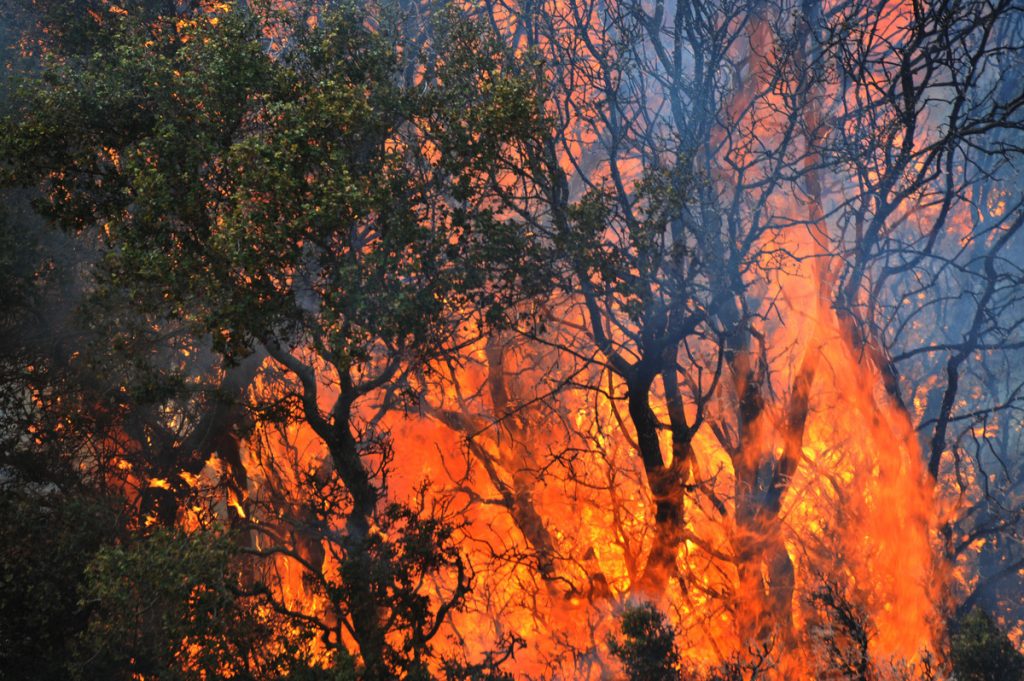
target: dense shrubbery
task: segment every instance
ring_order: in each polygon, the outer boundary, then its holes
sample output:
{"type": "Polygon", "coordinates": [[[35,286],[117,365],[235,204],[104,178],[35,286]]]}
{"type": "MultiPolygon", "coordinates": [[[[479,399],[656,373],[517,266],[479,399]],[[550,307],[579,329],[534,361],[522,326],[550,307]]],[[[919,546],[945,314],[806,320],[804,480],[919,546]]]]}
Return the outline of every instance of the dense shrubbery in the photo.
{"type": "Polygon", "coordinates": [[[957,681],[1021,681],[1024,677],[1024,656],[1018,651],[992,618],[979,608],[975,608],[956,624],[952,633],[950,658],[957,681]]]}
{"type": "Polygon", "coordinates": [[[86,570],[103,546],[110,546],[118,530],[113,513],[100,501],[60,490],[51,484],[24,484],[9,478],[0,483],[0,572],[0,677],[7,679],[63,680],[69,677],[74,665],[69,663],[77,654],[81,636],[93,612],[83,593],[86,570]]]}

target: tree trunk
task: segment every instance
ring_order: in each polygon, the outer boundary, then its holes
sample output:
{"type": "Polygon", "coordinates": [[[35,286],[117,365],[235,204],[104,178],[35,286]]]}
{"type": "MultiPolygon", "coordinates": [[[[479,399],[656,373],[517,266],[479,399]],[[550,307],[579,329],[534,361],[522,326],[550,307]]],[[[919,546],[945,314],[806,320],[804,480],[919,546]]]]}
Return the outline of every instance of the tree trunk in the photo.
{"type": "Polygon", "coordinates": [[[670,465],[666,466],[659,443],[657,418],[649,403],[653,374],[642,374],[638,372],[627,383],[628,410],[637,435],[637,442],[655,509],[655,534],[646,567],[636,587],[645,596],[656,598],[663,595],[670,579],[675,576],[683,586],[683,579],[678,569],[677,558],[684,531],[684,505],[686,477],[690,455],[674,456],[670,465]]]}

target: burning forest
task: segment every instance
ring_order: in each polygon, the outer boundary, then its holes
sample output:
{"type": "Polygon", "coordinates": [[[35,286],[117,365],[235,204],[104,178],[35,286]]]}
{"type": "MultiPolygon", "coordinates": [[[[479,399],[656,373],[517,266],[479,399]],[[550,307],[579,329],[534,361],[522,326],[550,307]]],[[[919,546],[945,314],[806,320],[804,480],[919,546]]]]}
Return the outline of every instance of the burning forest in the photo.
{"type": "Polygon", "coordinates": [[[1017,0],[85,0],[7,0],[0,21],[5,68],[0,85],[0,509],[0,679],[245,680],[503,679],[1017,681],[1024,677],[1024,5],[1017,0]]]}

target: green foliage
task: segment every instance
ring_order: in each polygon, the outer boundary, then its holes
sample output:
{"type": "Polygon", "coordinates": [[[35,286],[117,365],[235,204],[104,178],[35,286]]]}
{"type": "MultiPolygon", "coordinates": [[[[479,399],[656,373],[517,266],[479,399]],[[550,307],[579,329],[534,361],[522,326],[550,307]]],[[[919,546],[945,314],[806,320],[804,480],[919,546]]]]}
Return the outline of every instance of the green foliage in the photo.
{"type": "MultiPolygon", "coordinates": [[[[124,519],[111,508],[115,500],[104,500],[72,486],[68,478],[42,479],[11,464],[0,467],[0,593],[0,679],[15,681],[62,681],[73,678],[189,680],[202,678],[287,679],[294,681],[341,681],[356,678],[352,659],[340,653],[329,671],[307,661],[306,646],[309,636],[298,622],[288,622],[257,607],[262,602],[241,593],[242,570],[251,569],[228,537],[203,531],[190,535],[165,529],[148,536],[133,536],[123,528],[124,519]]],[[[52,462],[46,468],[51,472],[61,467],[52,462]]],[[[36,465],[45,454],[35,451],[36,465]]]]}
{"type": "Polygon", "coordinates": [[[610,638],[608,642],[610,651],[620,661],[630,681],[677,681],[680,677],[680,656],[675,641],[676,633],[666,617],[653,605],[646,602],[626,608],[621,617],[621,639],[610,638]]]}
{"type": "Polygon", "coordinates": [[[986,613],[979,608],[975,608],[961,620],[956,631],[952,636],[950,657],[956,681],[1021,681],[1024,677],[1024,657],[1013,645],[1006,635],[986,613]]]}
{"type": "MultiPolygon", "coordinates": [[[[489,211],[473,203],[473,178],[485,178],[500,155],[500,135],[490,134],[531,118],[516,80],[491,76],[483,108],[467,106],[465,87],[455,79],[445,86],[405,85],[398,37],[385,26],[373,32],[367,26],[390,17],[369,4],[353,2],[324,13],[315,29],[293,25],[289,48],[275,59],[264,50],[260,24],[251,16],[236,12],[148,21],[115,15],[94,29],[106,36],[84,60],[50,64],[43,79],[28,82],[4,127],[8,182],[36,185],[44,191],[39,207],[68,229],[99,229],[108,244],[106,287],[127,290],[138,304],[182,319],[211,334],[222,350],[241,353],[254,339],[293,334],[310,339],[332,363],[344,368],[364,361],[380,344],[415,355],[427,355],[447,339],[449,314],[479,282],[479,268],[469,266],[470,233],[496,224],[489,211]],[[458,136],[466,129],[475,129],[471,140],[458,136]],[[429,150],[441,147],[445,153],[438,159],[429,150]]],[[[476,66],[498,69],[493,58],[476,66]]]]}
{"type": "Polygon", "coordinates": [[[0,679],[54,681],[66,679],[74,642],[86,625],[89,609],[79,602],[78,588],[82,584],[87,565],[102,545],[113,540],[117,527],[114,516],[104,504],[83,494],[63,491],[53,481],[24,479],[10,465],[0,468],[0,554],[0,679]]]}
{"type": "Polygon", "coordinates": [[[330,663],[324,666],[313,664],[296,663],[286,675],[280,677],[279,681],[358,681],[359,677],[354,660],[348,654],[338,653],[330,663]]]}
{"type": "Polygon", "coordinates": [[[381,639],[360,641],[361,647],[378,647],[383,668],[371,673],[392,678],[430,679],[429,663],[437,658],[431,642],[448,612],[461,606],[470,586],[470,576],[454,540],[454,527],[443,519],[426,515],[402,504],[392,503],[380,511],[368,537],[354,550],[346,550],[341,560],[340,579],[330,584],[328,594],[342,612],[352,617],[373,613],[389,623],[381,639]],[[445,585],[446,595],[439,597],[424,590],[422,585],[435,580],[445,585]]]}
{"type": "MultiPolygon", "coordinates": [[[[352,401],[445,351],[471,297],[488,287],[481,257],[496,232],[515,246],[512,233],[483,198],[502,158],[502,140],[509,129],[537,117],[522,81],[505,75],[505,54],[454,11],[446,15],[438,46],[452,46],[448,61],[425,63],[432,51],[411,51],[402,18],[389,3],[346,2],[319,13],[315,27],[279,14],[285,44],[271,52],[256,12],[103,11],[79,24],[86,38],[54,41],[41,71],[26,71],[1,127],[2,183],[35,191],[37,211],[71,235],[101,243],[102,261],[90,272],[88,309],[109,326],[110,351],[89,352],[92,369],[110,368],[112,411],[137,417],[126,430],[142,450],[136,473],[173,477],[179,434],[158,426],[175,401],[185,404],[195,371],[174,352],[157,350],[170,334],[205,339],[231,363],[261,344],[307,385],[303,413],[331,449],[336,471],[355,500],[350,524],[337,543],[344,578],[329,597],[351,619],[362,659],[374,674],[425,678],[433,653],[429,643],[449,609],[459,607],[470,584],[447,525],[396,507],[377,509],[378,490],[350,434],[352,401]],[[343,397],[327,422],[318,412],[306,374],[327,371],[343,397]],[[440,604],[423,592],[424,579],[451,572],[454,582],[440,604]],[[380,533],[365,533],[371,514],[380,533]]],[[[130,674],[176,678],[249,674],[253,646],[265,636],[235,592],[226,567],[236,560],[222,540],[162,533],[102,550],[89,567],[82,601],[94,611],[81,641],[80,675],[112,678],[130,674]]],[[[290,673],[320,676],[317,666],[297,667],[290,673]]],[[[346,511],[333,506],[323,528],[346,511]]],[[[204,342],[183,343],[194,357],[204,342]]]]}
{"type": "Polygon", "coordinates": [[[266,661],[255,656],[269,639],[269,632],[237,594],[236,576],[231,574],[232,545],[226,537],[202,531],[191,534],[162,530],[123,544],[103,547],[87,567],[81,602],[92,611],[87,628],[81,636],[76,675],[80,678],[128,679],[137,674],[147,678],[171,679],[248,678],[266,661]]]}

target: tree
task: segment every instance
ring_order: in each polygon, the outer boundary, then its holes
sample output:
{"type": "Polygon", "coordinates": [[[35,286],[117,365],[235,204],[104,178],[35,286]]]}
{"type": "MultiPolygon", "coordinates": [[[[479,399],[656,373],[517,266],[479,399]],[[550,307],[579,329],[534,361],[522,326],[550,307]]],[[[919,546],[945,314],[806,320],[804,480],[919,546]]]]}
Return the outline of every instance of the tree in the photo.
{"type": "Polygon", "coordinates": [[[271,678],[300,656],[283,640],[275,640],[272,619],[259,616],[251,603],[238,597],[231,558],[232,542],[204,531],[186,535],[176,530],[161,530],[123,545],[102,547],[87,565],[81,599],[90,614],[88,624],[77,641],[77,659],[71,668],[77,678],[129,679],[138,677],[168,679],[239,678],[271,678]]]}
{"type": "Polygon", "coordinates": [[[1012,644],[991,618],[978,608],[970,612],[960,623],[958,629],[953,635],[951,658],[956,678],[966,681],[985,681],[999,679],[1017,679],[1024,678],[1024,657],[1012,644]]]}
{"type": "MultiPolygon", "coordinates": [[[[77,640],[87,625],[91,608],[80,602],[79,587],[84,583],[86,567],[100,548],[114,540],[119,535],[116,517],[107,501],[80,489],[59,487],[52,479],[25,480],[6,462],[2,471],[0,511],[5,519],[0,536],[4,541],[0,559],[0,678],[51,680],[68,678],[77,640]]],[[[58,484],[68,486],[66,478],[58,484]]]]}
{"type": "MultiPolygon", "coordinates": [[[[523,169],[514,184],[495,183],[561,292],[560,311],[570,319],[555,334],[524,333],[619,378],[618,386],[591,378],[593,388],[625,404],[654,505],[655,538],[639,589],[658,599],[676,568],[684,536],[710,561],[731,562],[737,570],[735,615],[741,641],[789,638],[796,576],[787,538],[814,545],[818,539],[792,535],[782,515],[783,501],[807,464],[814,409],[827,410],[847,399],[837,393],[827,405],[829,365],[850,364],[865,381],[878,375],[884,394],[863,393],[864,424],[883,441],[905,443],[893,464],[916,470],[923,464],[913,432],[927,432],[927,467],[934,479],[950,444],[948,424],[963,363],[982,349],[1008,358],[1020,340],[1017,296],[1019,205],[1003,191],[1019,182],[1010,160],[1019,156],[1021,90],[992,80],[1019,53],[1020,9],[1008,3],[960,3],[899,7],[889,2],[846,3],[826,11],[810,3],[568,3],[513,11],[508,32],[543,54],[554,84],[541,96],[552,127],[538,138],[522,141],[523,169]],[[692,440],[705,423],[731,460],[732,490],[725,491],[713,475],[694,475],[692,440]],[[945,280],[963,275],[970,281],[974,323],[936,313],[962,284],[945,280]],[[727,540],[701,543],[688,529],[684,508],[712,522],[737,523],[727,540]],[[947,386],[927,398],[929,416],[911,413],[913,383],[944,372],[947,386]],[[919,374],[896,365],[935,351],[949,353],[947,367],[933,365],[919,374]],[[921,345],[932,328],[948,339],[921,345]],[[671,457],[658,436],[672,433],[671,457]]],[[[995,404],[959,417],[964,424],[1015,406],[1020,384],[1015,372],[995,404]]],[[[973,518],[1002,519],[978,532],[1001,532],[1016,524],[1016,506],[973,518]]],[[[978,469],[1005,465],[1007,450],[979,455],[978,469]]],[[[993,578],[1007,578],[1020,565],[1011,551],[993,578]]],[[[850,561],[859,550],[855,540],[837,554],[850,561]]],[[[902,501],[912,508],[930,493],[918,491],[902,501]]],[[[960,550],[982,535],[968,531],[960,550]]],[[[495,15],[509,11],[504,3],[491,4],[495,15]]],[[[822,547],[808,548],[827,561],[822,547]]]]}
{"type": "MultiPolygon", "coordinates": [[[[54,66],[24,93],[7,125],[8,181],[38,185],[46,214],[67,230],[95,232],[105,244],[97,282],[100,293],[120,293],[161,325],[183,323],[232,362],[263,351],[282,369],[301,418],[323,442],[329,455],[309,482],[314,495],[337,479],[343,484],[330,513],[345,515],[344,531],[334,542],[350,561],[369,556],[385,490],[379,467],[387,465],[388,437],[355,410],[360,399],[400,383],[407,372],[444,352],[468,295],[478,286],[474,269],[464,265],[475,230],[495,224],[488,211],[473,202],[472,176],[499,151],[496,146],[433,158],[429,136],[462,121],[444,108],[446,93],[402,82],[404,25],[388,5],[351,4],[323,12],[314,27],[274,14],[289,37],[275,57],[265,51],[258,16],[242,11],[186,11],[145,16],[111,11],[92,28],[100,37],[89,53],[54,66]]],[[[337,617],[356,642],[366,678],[384,678],[392,667],[384,640],[394,612],[388,591],[374,588],[375,571],[348,571],[343,594],[372,594],[374,598],[351,598],[337,617]]],[[[314,573],[322,569],[323,553],[316,538],[306,564],[314,573]]],[[[457,603],[465,586],[462,576],[441,613],[457,603]]],[[[497,90],[504,99],[515,98],[515,82],[508,80],[497,90]]],[[[183,462],[172,455],[170,470],[179,471],[183,462]]],[[[237,399],[251,380],[233,388],[237,399]]]]}
{"type": "MultiPolygon", "coordinates": [[[[293,3],[284,11],[252,3],[46,1],[18,4],[20,41],[4,84],[3,176],[9,215],[0,244],[2,458],[21,500],[52,482],[66,500],[78,486],[126,510],[108,535],[58,534],[52,545],[86,547],[66,568],[68,585],[87,581],[95,611],[77,610],[69,636],[86,626],[105,663],[188,672],[181,640],[208,630],[209,674],[256,645],[247,604],[258,603],[326,656],[244,671],[253,675],[497,678],[529,629],[534,664],[561,675],[612,674],[605,645],[614,614],[624,608],[626,631],[610,647],[632,673],[721,678],[934,673],[928,648],[942,641],[938,619],[958,620],[975,607],[1020,622],[1022,373],[1022,203],[1018,200],[1024,21],[1012,0],[917,3],[856,0],[825,6],[800,0],[684,2],[491,0],[459,8],[425,1],[293,3]],[[114,582],[159,595],[177,619],[126,618],[114,582]],[[235,546],[179,535],[165,530],[230,525],[235,546]],[[210,597],[225,620],[191,611],[178,580],[210,597]],[[440,423],[465,445],[430,449],[440,423]],[[196,558],[179,572],[168,555],[196,558]],[[504,645],[484,654],[491,631],[504,645]]],[[[26,579],[50,586],[45,559],[1,554],[26,579]]],[[[27,630],[63,632],[46,606],[27,630]]],[[[62,609],[77,587],[58,589],[62,609]]]]}
{"type": "Polygon", "coordinates": [[[676,633],[666,620],[665,616],[648,602],[625,610],[621,618],[622,640],[609,639],[609,648],[612,654],[619,659],[626,671],[628,678],[635,681],[646,679],[653,681],[671,681],[680,678],[680,657],[675,643],[676,633]]]}

